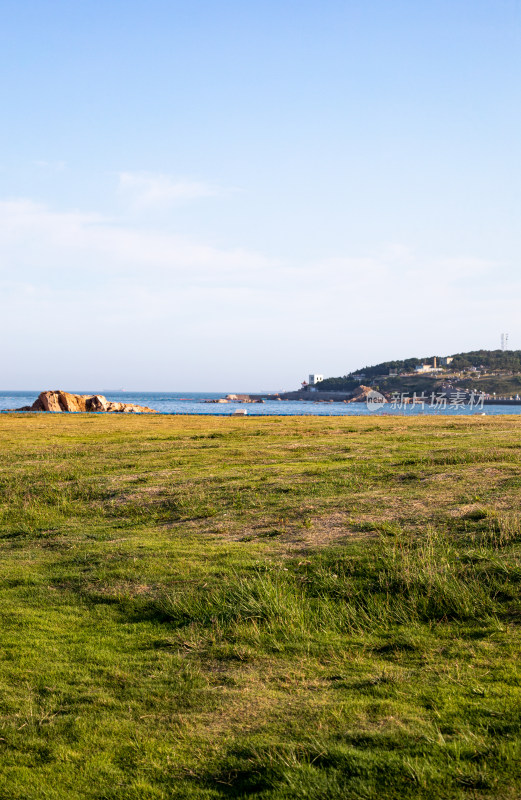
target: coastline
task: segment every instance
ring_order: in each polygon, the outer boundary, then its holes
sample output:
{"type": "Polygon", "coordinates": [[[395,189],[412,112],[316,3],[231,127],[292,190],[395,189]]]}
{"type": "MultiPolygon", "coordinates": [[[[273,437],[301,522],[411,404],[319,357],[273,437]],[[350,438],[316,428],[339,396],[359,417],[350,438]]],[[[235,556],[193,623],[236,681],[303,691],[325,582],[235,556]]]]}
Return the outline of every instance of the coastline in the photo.
{"type": "MultiPolygon", "coordinates": [[[[390,402],[377,409],[369,409],[365,402],[349,402],[345,393],[327,393],[326,398],[316,393],[281,393],[277,396],[269,393],[236,394],[237,400],[227,399],[224,393],[212,393],[132,392],[107,393],[107,399],[116,402],[122,401],[151,408],[157,412],[153,416],[232,416],[239,410],[248,412],[243,416],[307,417],[312,416],[410,416],[471,416],[482,413],[493,416],[511,414],[516,416],[521,413],[521,401],[484,399],[484,409],[448,408],[444,410],[407,404],[400,408],[392,409],[390,402]],[[265,402],[250,402],[259,398],[265,402]]],[[[13,412],[17,407],[33,405],[37,392],[5,392],[0,392],[0,414],[17,413],[25,415],[46,414],[51,412],[13,412]]],[[[97,412],[89,411],[89,416],[97,412]]],[[[82,413],[78,412],[60,412],[65,413],[82,413]]]]}

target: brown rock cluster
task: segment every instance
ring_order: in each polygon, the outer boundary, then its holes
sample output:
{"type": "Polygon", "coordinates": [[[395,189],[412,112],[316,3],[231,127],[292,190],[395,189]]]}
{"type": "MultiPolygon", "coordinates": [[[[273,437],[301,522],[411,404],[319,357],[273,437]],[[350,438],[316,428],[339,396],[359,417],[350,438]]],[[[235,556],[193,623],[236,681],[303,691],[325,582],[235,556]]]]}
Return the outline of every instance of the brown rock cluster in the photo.
{"type": "Polygon", "coordinates": [[[158,413],[153,409],[148,407],[125,403],[108,401],[103,395],[80,395],[56,390],[42,392],[32,406],[27,406],[16,410],[21,411],[73,412],[99,412],[122,413],[158,413]]]}
{"type": "Polygon", "coordinates": [[[364,402],[367,398],[368,394],[369,394],[374,390],[370,387],[360,384],[359,388],[355,393],[352,398],[346,401],[350,403],[357,402],[364,402]]]}

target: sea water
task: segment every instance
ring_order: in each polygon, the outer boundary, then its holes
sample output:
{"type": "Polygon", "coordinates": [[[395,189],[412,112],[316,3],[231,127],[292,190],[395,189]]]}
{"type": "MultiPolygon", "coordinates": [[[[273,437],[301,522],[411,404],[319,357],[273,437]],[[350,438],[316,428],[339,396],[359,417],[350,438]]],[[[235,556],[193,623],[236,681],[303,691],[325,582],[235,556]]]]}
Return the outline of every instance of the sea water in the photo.
{"type": "MultiPolygon", "coordinates": [[[[263,403],[240,404],[235,402],[224,404],[204,402],[226,397],[224,393],[183,392],[161,392],[103,391],[80,391],[81,394],[103,394],[108,400],[147,406],[163,414],[231,415],[239,408],[247,410],[248,416],[288,416],[292,415],[335,416],[377,416],[390,414],[408,416],[435,415],[482,415],[521,414],[521,405],[486,405],[482,408],[478,407],[471,408],[467,405],[461,407],[441,409],[409,405],[405,405],[400,408],[392,408],[389,402],[376,411],[369,409],[365,403],[357,403],[302,401],[280,401],[268,400],[263,403]]],[[[0,395],[0,411],[32,405],[38,396],[39,391],[2,391],[0,395]]]]}

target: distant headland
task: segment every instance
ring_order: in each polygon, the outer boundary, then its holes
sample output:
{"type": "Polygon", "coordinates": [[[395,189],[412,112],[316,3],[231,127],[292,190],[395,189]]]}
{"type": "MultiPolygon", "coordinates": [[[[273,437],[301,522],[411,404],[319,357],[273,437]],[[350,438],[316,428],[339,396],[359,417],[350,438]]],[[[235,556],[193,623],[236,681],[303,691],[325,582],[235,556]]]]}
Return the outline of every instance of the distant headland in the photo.
{"type": "Polygon", "coordinates": [[[371,366],[367,366],[343,376],[326,378],[313,384],[304,382],[303,387],[307,391],[329,392],[333,391],[354,392],[362,383],[386,395],[391,393],[457,391],[483,393],[487,399],[497,398],[515,400],[521,395],[521,350],[477,350],[445,356],[431,356],[427,358],[412,358],[384,362],[371,366]]]}
{"type": "Polygon", "coordinates": [[[397,395],[405,396],[459,393],[463,397],[477,394],[482,395],[486,403],[521,403],[521,350],[478,350],[445,356],[413,357],[401,360],[388,361],[365,367],[339,377],[326,377],[316,374],[309,375],[309,380],[303,382],[300,388],[293,391],[270,394],[228,395],[228,402],[252,402],[260,400],[298,400],[318,402],[363,402],[371,391],[378,391],[388,400],[397,395]]]}

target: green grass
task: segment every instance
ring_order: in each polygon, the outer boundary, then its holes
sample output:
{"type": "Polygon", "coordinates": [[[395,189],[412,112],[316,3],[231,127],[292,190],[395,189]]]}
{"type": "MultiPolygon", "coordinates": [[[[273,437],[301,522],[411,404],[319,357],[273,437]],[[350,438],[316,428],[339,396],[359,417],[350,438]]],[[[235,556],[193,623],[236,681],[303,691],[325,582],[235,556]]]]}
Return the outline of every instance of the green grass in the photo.
{"type": "Polygon", "coordinates": [[[133,800],[179,798],[352,799],[393,798],[518,798],[521,793],[521,510],[521,420],[515,417],[249,418],[0,415],[0,515],[0,800],[133,800]]]}

